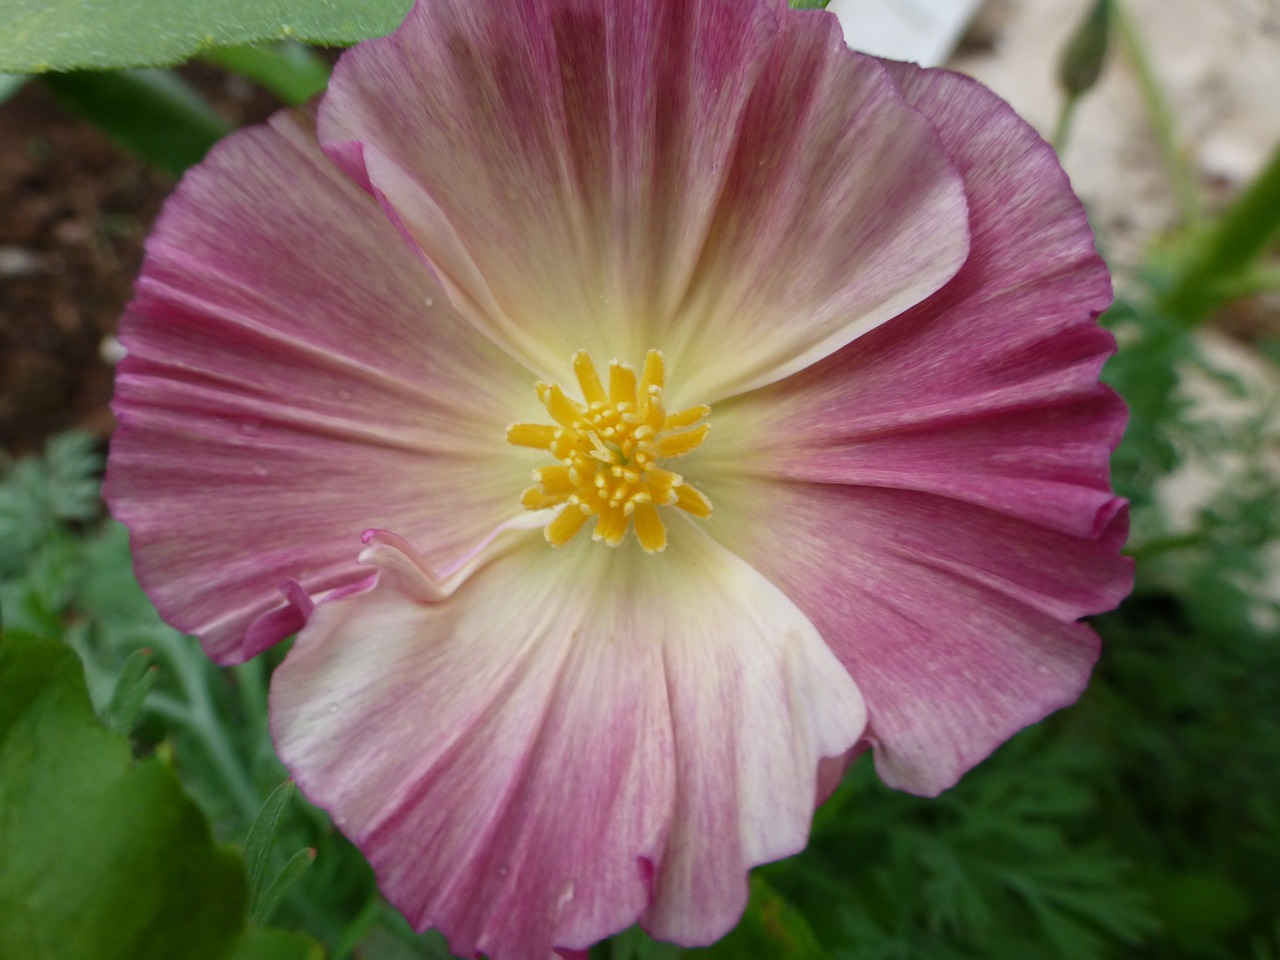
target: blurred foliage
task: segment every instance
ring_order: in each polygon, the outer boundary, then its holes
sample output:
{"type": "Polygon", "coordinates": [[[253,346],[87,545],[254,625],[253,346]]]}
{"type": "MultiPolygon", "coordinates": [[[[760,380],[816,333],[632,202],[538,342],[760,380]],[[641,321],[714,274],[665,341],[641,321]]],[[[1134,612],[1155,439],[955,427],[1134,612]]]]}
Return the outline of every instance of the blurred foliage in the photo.
{"type": "Polygon", "coordinates": [[[362,39],[387,34],[399,24],[410,8],[411,0],[180,0],[111,0],[0,0],[0,71],[16,73],[140,67],[169,65],[216,48],[291,39],[318,44],[348,45],[362,39]]]}
{"type": "Polygon", "coordinates": [[[127,960],[173,958],[216,960],[226,957],[244,924],[245,882],[235,852],[213,845],[207,823],[182,790],[171,769],[157,756],[134,764],[126,739],[105,729],[93,714],[77,657],[63,644],[7,631],[0,643],[0,820],[0,955],[10,960],[127,960]]]}
{"type": "MultiPolygon", "coordinates": [[[[631,929],[592,952],[603,960],[779,958],[783,960],[1090,960],[1120,957],[1280,959],[1280,942],[1268,891],[1280,890],[1280,728],[1273,716],[1280,694],[1280,608],[1272,590],[1280,541],[1280,502],[1266,460],[1274,402],[1207,355],[1192,327],[1161,311],[1158,274],[1104,317],[1123,345],[1105,375],[1130,401],[1131,426],[1114,459],[1117,488],[1133,501],[1132,551],[1139,559],[1137,591],[1120,609],[1095,621],[1106,642],[1095,678],[1080,704],[1019,735],[941,798],[926,800],[887,790],[864,759],[817,816],[807,852],[756,871],[749,914],[736,932],[712,948],[680,950],[631,929]],[[1196,466],[1222,472],[1218,486],[1187,516],[1175,517],[1162,493],[1170,477],[1196,466]],[[1185,391],[1194,376],[1243,404],[1244,413],[1229,422],[1206,416],[1185,391]]],[[[286,788],[265,727],[269,672],[281,653],[227,671],[213,667],[196,644],[164,626],[132,578],[124,529],[104,517],[96,494],[102,457],[88,436],[53,437],[42,457],[0,464],[0,604],[6,636],[60,637],[80,655],[97,711],[117,729],[131,729],[135,753],[166,757],[221,839],[246,847],[257,901],[282,881],[271,922],[317,939],[326,957],[445,960],[448,947],[437,934],[416,935],[380,897],[365,861],[319,812],[286,788]]],[[[292,959],[300,942],[255,929],[235,956],[292,959]]]]}
{"type": "Polygon", "coordinates": [[[175,175],[201,160],[205,154],[231,128],[195,90],[170,71],[148,69],[105,73],[85,71],[49,74],[43,78],[45,84],[65,107],[95,123],[120,145],[137,154],[152,165],[175,175]]]}

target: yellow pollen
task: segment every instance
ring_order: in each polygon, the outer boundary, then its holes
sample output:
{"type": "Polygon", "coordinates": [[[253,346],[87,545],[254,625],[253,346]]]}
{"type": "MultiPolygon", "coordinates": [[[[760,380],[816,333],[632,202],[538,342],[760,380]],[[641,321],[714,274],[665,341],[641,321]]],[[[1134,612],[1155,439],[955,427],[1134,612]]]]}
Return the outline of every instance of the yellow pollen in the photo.
{"type": "Polygon", "coordinates": [[[571,362],[584,401],[578,402],[567,396],[558,385],[537,383],[536,393],[554,424],[515,423],[506,429],[508,443],[548,451],[560,464],[534,470],[535,485],[525,489],[519,502],[529,510],[560,508],[543,532],[552,546],[563,546],[594,516],[593,538],[617,547],[632,527],[643,550],[657,554],[666,547],[666,530],[658,506],[675,506],[701,519],[710,516],[711,504],[707,497],[660,463],[690,453],[705,440],[710,426],[703,421],[711,408],[703,405],[668,414],[664,406],[665,368],[661,352],[649,350],[639,379],[631,365],[610,362],[607,389],[586,351],[577,352],[571,362]]]}

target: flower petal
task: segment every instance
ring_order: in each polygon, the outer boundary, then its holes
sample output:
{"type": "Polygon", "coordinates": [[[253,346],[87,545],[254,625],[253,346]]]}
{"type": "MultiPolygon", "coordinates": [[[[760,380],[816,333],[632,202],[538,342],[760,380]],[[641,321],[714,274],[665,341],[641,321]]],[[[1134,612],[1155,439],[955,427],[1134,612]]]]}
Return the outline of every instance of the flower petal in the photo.
{"type": "Polygon", "coordinates": [[[889,64],[910,103],[935,122],[965,181],[972,214],[972,250],[962,271],[933,297],[795,377],[720,405],[715,412],[716,440],[688,457],[685,471],[716,503],[710,532],[778,585],[809,615],[864,691],[878,770],[888,784],[931,795],[945,788],[1017,729],[1076,699],[1096,656],[1097,638],[1075,619],[1113,607],[1131,588],[1131,565],[1118,555],[1128,522],[1125,506],[1110,490],[1108,461],[1126,418],[1120,399],[1098,383],[1098,371],[1115,344],[1095,321],[1110,299],[1109,281],[1080,207],[1049,147],[1000,100],[974,82],[950,73],[889,64]]]}
{"type": "Polygon", "coordinates": [[[348,585],[368,575],[354,563],[350,542],[365,527],[391,527],[414,534],[430,531],[428,555],[437,567],[472,546],[517,510],[513,494],[528,478],[503,441],[505,424],[537,409],[528,375],[454,313],[438,285],[367,195],[355,188],[319,151],[307,121],[281,114],[270,125],[231,136],[182,181],[149,240],[147,261],[120,333],[129,354],[119,367],[114,407],[119,421],[109,465],[107,495],[115,514],[131,528],[138,575],[162,613],[179,628],[200,635],[214,659],[235,663],[279,639],[302,620],[296,602],[282,603],[278,587],[293,578],[309,593],[348,585]]]}
{"type": "Polygon", "coordinates": [[[934,495],[845,485],[781,483],[772,490],[765,521],[751,525],[752,504],[740,498],[759,496],[762,484],[719,488],[712,533],[758,568],[804,610],[854,678],[868,703],[868,738],[882,779],[890,786],[932,796],[948,787],[1014,732],[1073,702],[1084,688],[1098,651],[1097,637],[1075,619],[1113,607],[1131,588],[1131,563],[1116,554],[1127,533],[1127,511],[1120,511],[1096,541],[1050,531],[985,509],[934,495]]]}
{"type": "Polygon", "coordinates": [[[441,603],[420,603],[421,590],[405,590],[406,560],[368,592],[320,604],[272,682],[272,729],[280,754],[301,786],[367,854],[387,895],[417,927],[439,926],[459,955],[544,960],[551,947],[581,948],[641,918],[655,935],[690,943],[707,943],[733,927],[746,901],[746,868],[802,848],[815,801],[819,758],[844,753],[863,731],[862,705],[857,690],[803,615],[775,588],[689,523],[661,557],[649,557],[631,545],[613,551],[584,540],[555,551],[531,536],[497,556],[441,603]]]}
{"type": "Polygon", "coordinates": [[[1002,101],[972,80],[948,72],[890,65],[910,102],[935,122],[965,181],[972,213],[973,249],[960,274],[930,299],[790,380],[716,408],[717,460],[729,470],[749,446],[754,470],[801,480],[894,487],[931,492],[979,504],[1064,532],[1091,538],[1106,528],[1121,506],[1109,486],[1109,458],[1127,418],[1116,394],[1098,383],[1099,369],[1114,349],[1113,338],[1096,324],[1096,316],[1110,303],[1110,283],[1082,210],[1050,148],[1002,101]]]}
{"type": "Polygon", "coordinates": [[[832,15],[788,11],[778,0],[544,0],[516,5],[439,0],[417,6],[397,34],[360,46],[340,62],[321,112],[321,138],[333,157],[382,201],[440,275],[461,310],[538,370],[557,371],[578,348],[602,357],[639,358],[650,347],[665,349],[691,402],[706,401],[787,375],[922,299],[955,273],[968,247],[964,189],[929,124],[909,108],[877,63],[847,50],[832,15]]]}

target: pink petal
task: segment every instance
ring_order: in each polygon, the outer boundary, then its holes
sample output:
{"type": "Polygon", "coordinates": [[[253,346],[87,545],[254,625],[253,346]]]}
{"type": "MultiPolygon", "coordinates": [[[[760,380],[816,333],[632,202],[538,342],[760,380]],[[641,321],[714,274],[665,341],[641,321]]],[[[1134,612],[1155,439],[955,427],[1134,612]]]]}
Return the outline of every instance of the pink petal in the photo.
{"type": "Polygon", "coordinates": [[[1096,378],[1114,342],[1094,321],[1110,300],[1109,281],[1080,207],[1050,149],[991,92],[956,74],[890,65],[909,102],[935,123],[966,183],[972,215],[972,251],[960,274],[930,299],[793,378],[723,404],[713,412],[718,444],[689,458],[687,473],[716,503],[712,532],[782,588],[808,614],[862,688],[870,711],[868,732],[885,782],[926,794],[942,790],[1017,729],[1076,699],[1096,655],[1096,637],[1075,619],[1113,607],[1131,588],[1130,564],[1118,556],[1128,522],[1124,503],[1110,491],[1108,461],[1126,419],[1122,402],[1096,378]]]}
{"type": "Polygon", "coordinates": [[[688,402],[706,402],[792,373],[922,299],[955,274],[968,245],[964,191],[931,126],[908,107],[877,62],[846,50],[833,16],[791,12],[773,0],[546,0],[517,4],[438,0],[418,5],[398,33],[351,51],[339,66],[321,112],[322,139],[332,156],[376,195],[433,266],[461,310],[537,369],[554,371],[578,348],[600,357],[640,357],[651,346],[666,350],[688,402]]]}
{"type": "MultiPolygon", "coordinates": [[[[1109,277],[1095,250],[1085,216],[1051,150],[1007,105],[975,82],[947,72],[892,65],[911,103],[935,122],[965,179],[972,214],[973,252],[958,276],[927,301],[796,377],[716,410],[717,430],[763,446],[770,471],[800,480],[865,484],[933,492],[995,509],[1059,530],[1091,538],[1107,526],[1119,506],[1109,487],[1109,456],[1123,429],[1126,410],[1112,391],[1098,384],[1098,373],[1115,342],[1094,320],[1110,301],[1109,277]]],[[[740,455],[727,447],[719,452],[726,462],[740,455]]]]}
{"type": "Polygon", "coordinates": [[[804,610],[854,678],[868,703],[868,738],[882,778],[888,785],[931,796],[945,789],[1014,732],[1073,702],[1084,688],[1098,651],[1097,637],[1075,619],[1113,607],[1131,589],[1131,564],[1116,554],[1127,532],[1127,511],[1120,511],[1096,541],[1047,530],[977,507],[931,495],[853,486],[779,484],[763,505],[737,499],[749,489],[753,498],[762,492],[762,484],[719,495],[712,529],[727,545],[754,564],[804,610]],[[752,514],[766,521],[749,527],[752,514]]]}
{"type": "Polygon", "coordinates": [[[553,552],[538,537],[513,541],[441,603],[424,603],[404,574],[420,562],[408,556],[368,592],[320,604],[272,683],[272,728],[279,751],[305,793],[327,810],[370,859],[383,890],[417,927],[441,927],[460,956],[545,960],[552,948],[581,949],[641,918],[655,935],[689,944],[709,942],[733,927],[746,901],[746,869],[802,848],[816,797],[818,760],[846,752],[863,730],[859,692],[805,618],[779,591],[688,523],[657,563],[637,549],[605,550],[585,539],[553,552]]]}
{"type": "Polygon", "coordinates": [[[506,423],[537,412],[528,374],[474,332],[449,306],[445,295],[373,202],[327,162],[305,121],[281,115],[268,127],[247,130],[228,139],[182,181],[149,241],[147,261],[120,333],[129,354],[120,366],[114,407],[120,424],[112,445],[106,493],[116,515],[130,526],[139,577],[164,616],[181,629],[201,635],[212,657],[227,663],[247,658],[296,628],[306,614],[295,600],[283,604],[279,587],[290,579],[310,594],[354,583],[368,574],[353,562],[352,539],[369,526],[430,533],[426,550],[436,566],[471,546],[519,509],[513,498],[528,476],[503,439],[506,423]]]}

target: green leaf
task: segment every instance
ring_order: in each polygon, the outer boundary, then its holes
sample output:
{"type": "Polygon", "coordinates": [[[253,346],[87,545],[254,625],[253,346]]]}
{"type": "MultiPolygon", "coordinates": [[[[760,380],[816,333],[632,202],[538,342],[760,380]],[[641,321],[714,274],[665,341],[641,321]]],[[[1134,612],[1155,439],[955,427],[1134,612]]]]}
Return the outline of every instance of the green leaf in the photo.
{"type": "Polygon", "coordinates": [[[276,787],[264,803],[246,838],[244,852],[249,881],[249,894],[251,909],[259,902],[259,896],[263,888],[270,862],[270,855],[275,842],[284,813],[295,789],[292,781],[288,780],[276,787]]]}
{"type": "Polygon", "coordinates": [[[116,733],[127,736],[135,726],[147,694],[153,689],[157,678],[157,670],[152,664],[152,650],[140,649],[134,651],[126,660],[105,713],[105,722],[116,733]]]}
{"type": "Polygon", "coordinates": [[[170,65],[219,46],[232,46],[291,39],[326,45],[344,45],[392,31],[406,15],[412,0],[166,0],[0,0],[0,71],[19,73],[170,65]]]}
{"type": "Polygon", "coordinates": [[[254,81],[273,93],[287,104],[299,105],[326,88],[330,72],[328,64],[308,48],[295,42],[270,47],[256,46],[225,47],[213,50],[205,58],[210,62],[254,81]]]}
{"type": "Polygon", "coordinates": [[[264,923],[271,917],[283,896],[309,866],[315,861],[316,849],[306,848],[296,852],[289,860],[271,884],[252,907],[251,921],[258,924],[264,923]]]}
{"type": "Polygon", "coordinates": [[[27,457],[12,464],[0,452],[0,576],[25,574],[32,561],[32,554],[48,544],[60,525],[68,521],[84,521],[96,516],[101,507],[99,495],[101,460],[94,437],[74,431],[50,438],[41,457],[27,457]]]}
{"type": "Polygon", "coordinates": [[[154,165],[176,175],[199,161],[213,144],[232,129],[203,98],[174,74],[158,70],[140,70],[118,73],[83,72],[48,74],[42,79],[65,106],[99,126],[116,141],[154,165]]]}
{"type": "Polygon", "coordinates": [[[22,640],[9,635],[0,642],[0,955],[9,960],[220,960],[243,929],[246,888],[240,859],[234,851],[214,844],[206,821],[182,790],[171,769],[157,759],[134,762],[127,741],[103,728],[92,711],[79,660],[72,651],[57,642],[22,640]]]}
{"type": "Polygon", "coordinates": [[[1247,274],[1261,256],[1280,240],[1280,144],[1276,144],[1267,163],[1254,179],[1212,225],[1191,235],[1187,240],[1171,284],[1159,299],[1159,306],[1189,325],[1203,322],[1228,299],[1232,286],[1242,274],[1247,274]]]}
{"type": "Polygon", "coordinates": [[[319,943],[309,937],[300,934],[279,930],[250,928],[242,936],[225,960],[322,960],[323,950],[319,943]]]}

